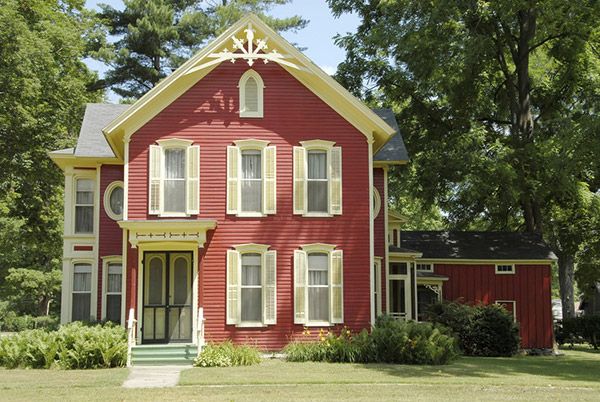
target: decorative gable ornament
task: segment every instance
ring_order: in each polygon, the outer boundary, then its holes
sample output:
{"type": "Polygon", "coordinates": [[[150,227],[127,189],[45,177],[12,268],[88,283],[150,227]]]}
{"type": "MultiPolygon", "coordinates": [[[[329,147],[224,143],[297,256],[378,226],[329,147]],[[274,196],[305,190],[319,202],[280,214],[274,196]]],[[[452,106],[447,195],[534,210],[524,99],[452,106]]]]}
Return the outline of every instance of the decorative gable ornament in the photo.
{"type": "Polygon", "coordinates": [[[307,69],[290,61],[293,57],[290,55],[279,53],[277,49],[273,49],[267,52],[269,48],[268,43],[269,38],[265,35],[264,39],[255,37],[255,31],[251,23],[248,23],[247,28],[243,30],[246,36],[244,40],[232,34],[231,39],[233,43],[231,51],[226,47],[220,52],[214,53],[210,53],[207,57],[212,60],[195,67],[188,72],[188,74],[225,61],[229,61],[234,64],[238,59],[245,60],[251,68],[257,60],[263,60],[264,65],[271,61],[299,70],[308,71],[307,69]]]}

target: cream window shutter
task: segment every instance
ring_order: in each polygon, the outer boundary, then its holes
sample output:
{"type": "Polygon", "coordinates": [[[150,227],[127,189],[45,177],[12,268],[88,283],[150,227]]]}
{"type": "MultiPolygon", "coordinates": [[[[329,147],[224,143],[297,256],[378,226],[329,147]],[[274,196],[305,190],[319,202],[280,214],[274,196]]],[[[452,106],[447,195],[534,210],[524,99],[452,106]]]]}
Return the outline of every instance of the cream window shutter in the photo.
{"type": "Polygon", "coordinates": [[[332,323],[336,324],[339,323],[343,323],[343,252],[340,250],[335,250],[331,252],[330,271],[331,301],[330,305],[331,309],[330,315],[332,323]]]}
{"type": "Polygon", "coordinates": [[[200,146],[189,146],[186,152],[187,172],[186,181],[187,185],[186,204],[186,214],[195,215],[199,214],[199,180],[200,158],[200,146]]]}
{"type": "Polygon", "coordinates": [[[276,251],[269,251],[264,254],[263,285],[263,323],[268,325],[272,324],[276,324],[277,305],[276,300],[276,281],[277,277],[276,270],[276,251]]]}
{"type": "Polygon", "coordinates": [[[231,325],[239,324],[240,306],[240,253],[234,250],[227,250],[227,280],[226,311],[226,324],[231,325]]]}
{"type": "Polygon", "coordinates": [[[307,321],[307,282],[308,278],[307,255],[305,251],[295,249],[294,254],[294,324],[305,324],[307,321]]]}
{"type": "Polygon", "coordinates": [[[160,214],[162,193],[161,189],[162,165],[162,150],[160,146],[154,145],[150,145],[149,150],[149,199],[148,203],[149,209],[149,214],[157,215],[160,214]]]}
{"type": "Polygon", "coordinates": [[[293,213],[301,215],[305,213],[306,207],[306,149],[302,147],[294,147],[293,152],[293,174],[294,178],[293,189],[293,213]]]}
{"type": "Polygon", "coordinates": [[[263,197],[263,214],[276,214],[276,146],[269,146],[264,149],[263,156],[263,170],[264,174],[263,197]]]}
{"type": "Polygon", "coordinates": [[[330,154],[330,184],[329,188],[330,192],[330,206],[329,204],[330,213],[334,215],[342,215],[342,151],[341,147],[332,147],[330,154]]]}
{"type": "Polygon", "coordinates": [[[237,214],[238,210],[239,201],[239,149],[235,146],[228,146],[227,149],[227,214],[237,214]]]}

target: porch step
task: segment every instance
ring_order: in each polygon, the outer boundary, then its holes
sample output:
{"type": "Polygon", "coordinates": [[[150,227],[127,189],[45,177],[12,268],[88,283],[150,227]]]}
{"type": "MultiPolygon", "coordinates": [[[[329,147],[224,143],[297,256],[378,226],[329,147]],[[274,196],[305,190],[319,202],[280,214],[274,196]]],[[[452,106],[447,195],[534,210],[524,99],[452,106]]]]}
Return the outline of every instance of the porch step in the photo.
{"type": "Polygon", "coordinates": [[[175,345],[172,344],[168,345],[137,345],[132,348],[132,366],[151,365],[192,365],[197,355],[197,346],[189,344],[179,344],[175,345]]]}

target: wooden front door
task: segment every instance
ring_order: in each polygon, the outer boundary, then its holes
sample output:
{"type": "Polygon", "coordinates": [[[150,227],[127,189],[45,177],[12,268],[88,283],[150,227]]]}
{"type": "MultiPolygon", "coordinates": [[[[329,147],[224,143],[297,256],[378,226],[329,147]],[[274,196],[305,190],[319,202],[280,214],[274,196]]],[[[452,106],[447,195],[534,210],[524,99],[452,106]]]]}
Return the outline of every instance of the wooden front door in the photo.
{"type": "Polygon", "coordinates": [[[142,334],[142,343],[161,343],[192,342],[192,263],[193,257],[191,252],[145,252],[143,263],[144,270],[143,277],[143,314],[141,326],[142,334]]]}

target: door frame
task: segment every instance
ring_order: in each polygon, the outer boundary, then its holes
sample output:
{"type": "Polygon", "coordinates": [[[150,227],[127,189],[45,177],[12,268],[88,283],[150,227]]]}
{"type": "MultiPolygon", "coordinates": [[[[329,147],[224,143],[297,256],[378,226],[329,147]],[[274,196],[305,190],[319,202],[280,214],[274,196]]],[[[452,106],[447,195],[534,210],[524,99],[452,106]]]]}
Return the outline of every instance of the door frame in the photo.
{"type": "Polygon", "coordinates": [[[136,318],[138,323],[137,328],[136,341],[137,345],[142,343],[142,333],[141,328],[143,320],[144,272],[143,258],[146,252],[192,252],[192,279],[191,283],[192,289],[192,344],[198,345],[198,317],[199,283],[199,263],[198,242],[142,242],[138,244],[138,258],[136,302],[136,318]]]}
{"type": "MultiPolygon", "coordinates": [[[[170,323],[170,319],[169,308],[174,306],[170,301],[172,296],[171,291],[173,285],[171,279],[173,275],[173,255],[185,256],[186,260],[189,261],[189,277],[188,279],[190,302],[189,306],[190,310],[190,314],[193,314],[192,297],[192,286],[193,274],[192,269],[193,259],[192,252],[188,251],[145,251],[143,257],[144,263],[146,263],[148,258],[152,258],[157,256],[164,257],[164,286],[163,290],[164,294],[164,302],[165,314],[164,327],[165,339],[143,339],[143,329],[144,323],[140,321],[140,327],[142,331],[142,343],[147,344],[159,344],[182,343],[188,343],[192,341],[192,332],[194,328],[190,327],[190,339],[176,340],[170,339],[169,333],[170,323]]],[[[147,308],[145,302],[147,282],[145,282],[146,278],[146,264],[144,264],[142,272],[143,283],[142,296],[142,309],[147,308]]],[[[192,324],[192,320],[190,320],[190,325],[192,324]]]]}

